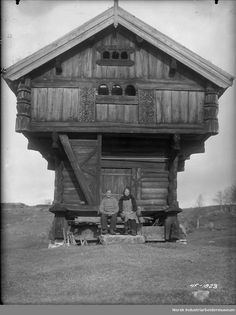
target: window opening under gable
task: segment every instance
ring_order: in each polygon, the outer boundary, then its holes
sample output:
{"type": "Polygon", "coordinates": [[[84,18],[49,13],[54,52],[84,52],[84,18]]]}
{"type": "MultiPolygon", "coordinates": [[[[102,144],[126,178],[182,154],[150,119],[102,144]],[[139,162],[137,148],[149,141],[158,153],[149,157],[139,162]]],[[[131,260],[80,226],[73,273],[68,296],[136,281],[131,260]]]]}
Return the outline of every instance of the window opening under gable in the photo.
{"type": "Polygon", "coordinates": [[[112,59],[119,59],[119,52],[115,51],[113,51],[112,54],[112,59]]]}
{"type": "Polygon", "coordinates": [[[128,58],[128,53],[126,51],[122,51],[121,54],[121,59],[123,59],[127,60],[128,58]]]}
{"type": "Polygon", "coordinates": [[[109,95],[109,90],[107,85],[105,84],[101,84],[98,88],[98,95],[109,95]]]}
{"type": "Polygon", "coordinates": [[[116,84],[117,85],[113,85],[111,93],[113,95],[122,95],[123,94],[123,90],[122,90],[121,86],[116,84]]]}
{"type": "Polygon", "coordinates": [[[131,96],[135,96],[136,95],[136,91],[134,86],[132,85],[128,85],[125,90],[125,95],[131,96]]]}
{"type": "Polygon", "coordinates": [[[103,59],[110,59],[110,52],[108,51],[104,51],[103,54],[103,59]]]}

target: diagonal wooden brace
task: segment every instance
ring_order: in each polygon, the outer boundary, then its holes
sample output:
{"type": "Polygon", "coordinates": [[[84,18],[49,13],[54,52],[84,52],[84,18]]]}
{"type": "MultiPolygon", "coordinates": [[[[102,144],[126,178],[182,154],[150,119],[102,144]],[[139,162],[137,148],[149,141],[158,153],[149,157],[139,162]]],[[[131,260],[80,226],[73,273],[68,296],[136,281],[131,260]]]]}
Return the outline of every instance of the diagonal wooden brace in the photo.
{"type": "Polygon", "coordinates": [[[71,164],[72,168],[73,169],[77,180],[79,184],[82,189],[86,199],[87,199],[88,204],[91,205],[93,204],[93,195],[87,183],[87,181],[82,171],[74,153],[72,149],[67,135],[59,135],[60,140],[67,156],[71,164]]]}

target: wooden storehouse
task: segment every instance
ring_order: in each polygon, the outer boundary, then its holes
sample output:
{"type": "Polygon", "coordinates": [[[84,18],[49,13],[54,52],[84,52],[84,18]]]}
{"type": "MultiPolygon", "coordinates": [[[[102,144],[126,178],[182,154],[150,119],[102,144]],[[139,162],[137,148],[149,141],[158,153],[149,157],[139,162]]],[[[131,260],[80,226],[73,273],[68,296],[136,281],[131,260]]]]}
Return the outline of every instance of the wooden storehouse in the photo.
{"type": "Polygon", "coordinates": [[[179,211],[177,192],[177,173],[184,170],[184,164],[191,154],[204,152],[204,143],[207,138],[218,133],[218,99],[233,82],[233,76],[222,70],[140,20],[121,8],[116,2],[114,6],[35,53],[11,66],[5,71],[4,78],[17,98],[16,132],[22,133],[28,140],[28,149],[39,151],[48,162],[48,169],[55,171],[55,182],[54,205],[51,210],[59,221],[64,217],[69,218],[97,217],[97,210],[101,199],[107,188],[111,188],[113,194],[119,199],[125,186],[129,185],[144,215],[156,219],[165,216],[167,212],[179,211]]]}

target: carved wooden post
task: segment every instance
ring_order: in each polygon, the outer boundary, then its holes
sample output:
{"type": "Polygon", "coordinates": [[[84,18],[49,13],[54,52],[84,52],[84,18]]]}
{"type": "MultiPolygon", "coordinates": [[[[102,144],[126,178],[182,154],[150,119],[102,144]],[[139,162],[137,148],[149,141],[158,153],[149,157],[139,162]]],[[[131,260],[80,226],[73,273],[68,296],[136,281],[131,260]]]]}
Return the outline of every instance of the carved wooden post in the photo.
{"type": "Polygon", "coordinates": [[[17,111],[16,126],[15,128],[16,132],[28,131],[29,129],[30,122],[31,118],[31,89],[30,85],[31,83],[30,79],[26,78],[22,83],[22,80],[19,84],[17,91],[17,111]]]}
{"type": "Polygon", "coordinates": [[[168,195],[168,199],[167,201],[170,209],[178,209],[179,207],[177,199],[177,176],[179,160],[180,142],[180,136],[176,134],[173,137],[173,141],[171,147],[171,154],[169,168],[169,182],[168,195]]]}
{"type": "Polygon", "coordinates": [[[171,207],[178,207],[177,196],[177,176],[178,162],[179,158],[177,154],[173,159],[172,158],[170,163],[171,163],[169,171],[169,186],[168,201],[168,205],[171,207]]]}
{"type": "Polygon", "coordinates": [[[217,134],[219,128],[217,114],[218,116],[218,95],[216,91],[210,85],[209,84],[205,93],[204,112],[204,121],[207,131],[211,134],[217,134]]]}
{"type": "Polygon", "coordinates": [[[177,174],[179,165],[180,145],[180,136],[177,134],[175,134],[172,139],[171,148],[171,152],[169,168],[169,185],[167,202],[169,207],[166,212],[165,225],[165,241],[176,241],[179,237],[178,233],[179,229],[179,223],[177,218],[177,214],[181,211],[178,204],[177,197],[177,174]]]}
{"type": "Polygon", "coordinates": [[[62,172],[63,168],[63,163],[59,157],[57,155],[55,158],[55,180],[54,197],[54,202],[55,204],[59,204],[63,202],[63,176],[62,172]]]}

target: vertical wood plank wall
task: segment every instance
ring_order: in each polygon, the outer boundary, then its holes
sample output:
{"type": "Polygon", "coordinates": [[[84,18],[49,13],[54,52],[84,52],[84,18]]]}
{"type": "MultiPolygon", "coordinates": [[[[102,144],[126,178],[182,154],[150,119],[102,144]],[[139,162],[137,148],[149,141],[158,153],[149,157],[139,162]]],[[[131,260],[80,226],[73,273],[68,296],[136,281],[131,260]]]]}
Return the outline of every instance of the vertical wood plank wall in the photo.
{"type": "MultiPolygon", "coordinates": [[[[137,47],[136,44],[135,36],[127,31],[120,32],[119,31],[115,37],[112,32],[108,35],[104,33],[103,38],[99,38],[92,47],[85,44],[75,48],[65,53],[61,62],[62,72],[60,75],[56,75],[55,69],[52,65],[50,69],[47,68],[43,73],[38,76],[38,79],[49,79],[51,80],[55,78],[96,78],[104,79],[108,78],[125,79],[131,79],[135,78],[146,79],[169,79],[169,74],[171,59],[169,56],[156,48],[146,43],[143,47],[137,47]],[[99,47],[116,46],[134,49],[129,58],[134,61],[134,65],[130,66],[115,66],[99,65],[95,62],[101,59],[101,54],[98,50],[99,47]]],[[[196,76],[189,70],[184,67],[179,67],[174,77],[174,80],[187,80],[193,82],[197,80],[196,76]]]]}
{"type": "MultiPolygon", "coordinates": [[[[80,88],[32,88],[32,109],[31,116],[33,121],[81,121],[80,113],[82,112],[81,92],[80,88]]],[[[166,123],[203,123],[204,92],[190,91],[181,91],[155,90],[154,95],[154,112],[156,116],[153,121],[157,124],[166,123]]],[[[120,104],[111,104],[94,104],[95,110],[95,120],[99,122],[108,122],[139,123],[139,106],[134,104],[130,105],[120,104]]]]}
{"type": "MultiPolygon", "coordinates": [[[[171,90],[171,87],[164,90],[158,90],[154,88],[154,116],[153,123],[159,124],[164,123],[203,123],[203,114],[204,92],[196,91],[188,91],[184,84],[186,83],[195,84],[198,86],[205,86],[201,78],[195,73],[183,65],[179,64],[174,77],[170,78],[169,74],[171,59],[169,56],[153,46],[146,43],[141,47],[138,48],[134,34],[121,28],[116,35],[111,31],[107,30],[99,35],[92,46],[85,43],[74,48],[62,55],[61,65],[62,69],[62,73],[57,76],[53,62],[42,70],[32,81],[34,86],[34,82],[41,81],[40,87],[32,87],[32,121],[83,121],[79,114],[82,112],[81,98],[82,100],[82,88],[89,84],[94,90],[106,80],[109,80],[105,82],[115,82],[121,80],[129,82],[135,82],[135,80],[142,80],[143,84],[149,88],[149,80],[171,80],[173,84],[174,81],[183,82],[183,90],[171,90]],[[135,63],[130,66],[122,66],[100,65],[96,62],[101,59],[101,53],[98,48],[116,45],[127,49],[131,48],[130,59],[135,63]],[[51,83],[55,82],[60,83],[57,87],[43,87],[42,82],[51,83]],[[79,82],[72,87],[68,87],[71,81],[79,82]],[[63,87],[62,82],[67,82],[67,87],[63,87]],[[82,83],[83,80],[87,80],[86,82],[82,83]]],[[[99,122],[139,123],[139,106],[136,104],[111,104],[109,102],[94,105],[95,120],[99,122]]]]}

